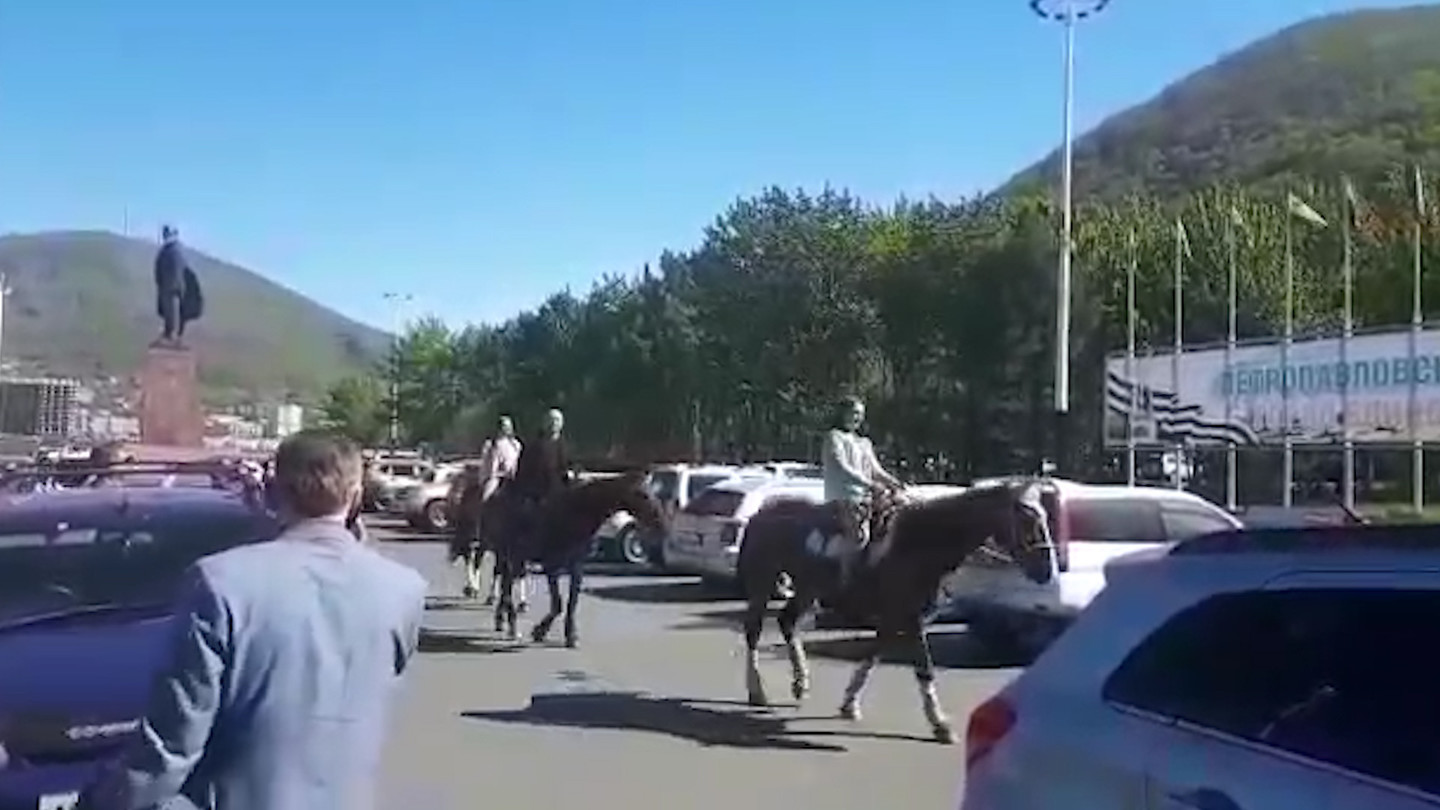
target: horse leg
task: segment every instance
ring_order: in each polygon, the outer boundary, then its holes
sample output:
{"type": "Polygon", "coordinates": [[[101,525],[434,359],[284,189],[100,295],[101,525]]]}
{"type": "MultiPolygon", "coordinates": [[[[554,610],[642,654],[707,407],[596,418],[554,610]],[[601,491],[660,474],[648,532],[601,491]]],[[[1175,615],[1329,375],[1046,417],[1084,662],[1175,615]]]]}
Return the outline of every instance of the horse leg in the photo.
{"type": "Polygon", "coordinates": [[[857,664],[845,689],[839,713],[843,719],[858,721],[862,717],[860,703],[873,670],[878,663],[886,641],[892,634],[882,625],[878,625],[870,648],[857,664]]]}
{"type": "Polygon", "coordinates": [[[941,707],[935,684],[935,670],[926,630],[920,618],[916,616],[904,634],[911,643],[913,668],[919,689],[923,712],[936,741],[947,744],[953,744],[956,739],[952,725],[941,707]]]}
{"type": "Polygon", "coordinates": [[[464,598],[471,599],[478,597],[480,588],[480,567],[484,552],[472,546],[466,550],[463,562],[464,563],[465,583],[463,590],[464,598]]]}
{"type": "Polygon", "coordinates": [[[531,635],[533,641],[537,643],[544,641],[548,635],[554,621],[562,615],[563,607],[559,581],[560,573],[557,569],[545,571],[546,582],[549,593],[549,609],[546,615],[533,627],[531,635]]]}
{"type": "Polygon", "coordinates": [[[515,607],[510,595],[514,576],[511,565],[505,556],[497,551],[497,559],[496,563],[500,577],[499,599],[496,609],[496,629],[505,633],[506,638],[512,641],[519,641],[519,635],[515,607]]]}
{"type": "Polygon", "coordinates": [[[572,649],[578,647],[579,640],[576,613],[584,577],[583,570],[583,562],[577,561],[567,567],[568,583],[563,622],[565,646],[572,649]]]}
{"type": "Polygon", "coordinates": [[[477,562],[477,572],[482,565],[487,552],[491,560],[491,572],[485,604],[494,605],[498,600],[502,576],[499,552],[494,547],[483,549],[479,554],[480,558],[477,562]]]}
{"type": "Polygon", "coordinates": [[[789,598],[782,607],[777,617],[780,630],[784,639],[792,672],[792,696],[797,702],[802,700],[809,691],[811,680],[809,666],[799,628],[800,623],[815,601],[809,592],[802,588],[789,598]]]}
{"type": "Polygon", "coordinates": [[[752,585],[748,594],[743,629],[746,647],[746,684],[748,703],[753,706],[764,707],[769,705],[759,664],[759,645],[764,619],[768,606],[770,592],[773,588],[773,578],[762,583],[758,586],[752,585]]]}

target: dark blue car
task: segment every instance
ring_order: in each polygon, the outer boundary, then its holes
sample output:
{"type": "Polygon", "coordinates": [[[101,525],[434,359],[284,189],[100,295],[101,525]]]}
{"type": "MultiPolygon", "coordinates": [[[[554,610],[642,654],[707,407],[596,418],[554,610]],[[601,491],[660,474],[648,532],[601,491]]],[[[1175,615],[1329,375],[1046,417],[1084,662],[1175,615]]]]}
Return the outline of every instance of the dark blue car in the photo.
{"type": "Polygon", "coordinates": [[[38,493],[0,500],[0,810],[66,810],[105,760],[112,758],[138,727],[153,677],[169,642],[171,602],[187,566],[204,555],[275,536],[274,519],[244,495],[218,488],[102,487],[38,493]]]}

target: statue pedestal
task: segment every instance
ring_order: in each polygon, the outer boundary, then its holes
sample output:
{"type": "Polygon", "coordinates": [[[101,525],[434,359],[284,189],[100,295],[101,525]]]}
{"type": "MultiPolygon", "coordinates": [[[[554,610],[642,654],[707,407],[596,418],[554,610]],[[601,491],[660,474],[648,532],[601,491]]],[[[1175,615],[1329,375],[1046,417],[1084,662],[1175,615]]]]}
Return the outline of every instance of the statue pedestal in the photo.
{"type": "Polygon", "coordinates": [[[204,415],[199,397],[196,358],[192,351],[184,347],[152,346],[147,351],[140,377],[140,429],[142,441],[147,444],[177,447],[200,447],[204,445],[204,415]]]}

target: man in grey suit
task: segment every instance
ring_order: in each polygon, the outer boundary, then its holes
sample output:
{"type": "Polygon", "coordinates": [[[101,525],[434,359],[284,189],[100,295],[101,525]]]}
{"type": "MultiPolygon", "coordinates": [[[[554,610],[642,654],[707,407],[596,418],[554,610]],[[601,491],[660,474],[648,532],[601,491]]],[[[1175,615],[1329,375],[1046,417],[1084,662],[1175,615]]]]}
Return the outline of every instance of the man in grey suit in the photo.
{"type": "Polygon", "coordinates": [[[174,646],[156,685],[139,737],[122,761],[87,791],[78,806],[87,810],[165,808],[190,803],[205,810],[364,810],[373,806],[381,748],[396,687],[417,647],[427,585],[418,573],[381,555],[345,527],[361,492],[361,459],[356,447],[343,440],[307,431],[285,440],[275,459],[275,485],[286,529],[277,539],[208,556],[194,565],[177,613],[174,646]]]}

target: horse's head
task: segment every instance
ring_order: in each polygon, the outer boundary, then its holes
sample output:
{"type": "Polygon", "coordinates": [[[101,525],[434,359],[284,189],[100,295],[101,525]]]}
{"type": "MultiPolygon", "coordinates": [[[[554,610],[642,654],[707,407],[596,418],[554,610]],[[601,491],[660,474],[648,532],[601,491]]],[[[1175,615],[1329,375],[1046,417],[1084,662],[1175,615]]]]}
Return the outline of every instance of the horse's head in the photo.
{"type": "Polygon", "coordinates": [[[659,499],[648,485],[647,472],[641,468],[625,472],[613,481],[619,508],[631,514],[644,529],[661,534],[668,532],[668,516],[659,499]]]}
{"type": "Polygon", "coordinates": [[[1014,561],[1025,576],[1037,584],[1047,584],[1054,576],[1053,560],[1055,548],[1048,521],[1048,516],[1041,497],[1042,485],[1035,479],[1020,479],[1004,483],[998,497],[1000,508],[995,518],[994,530],[988,545],[991,552],[1014,561]]]}

